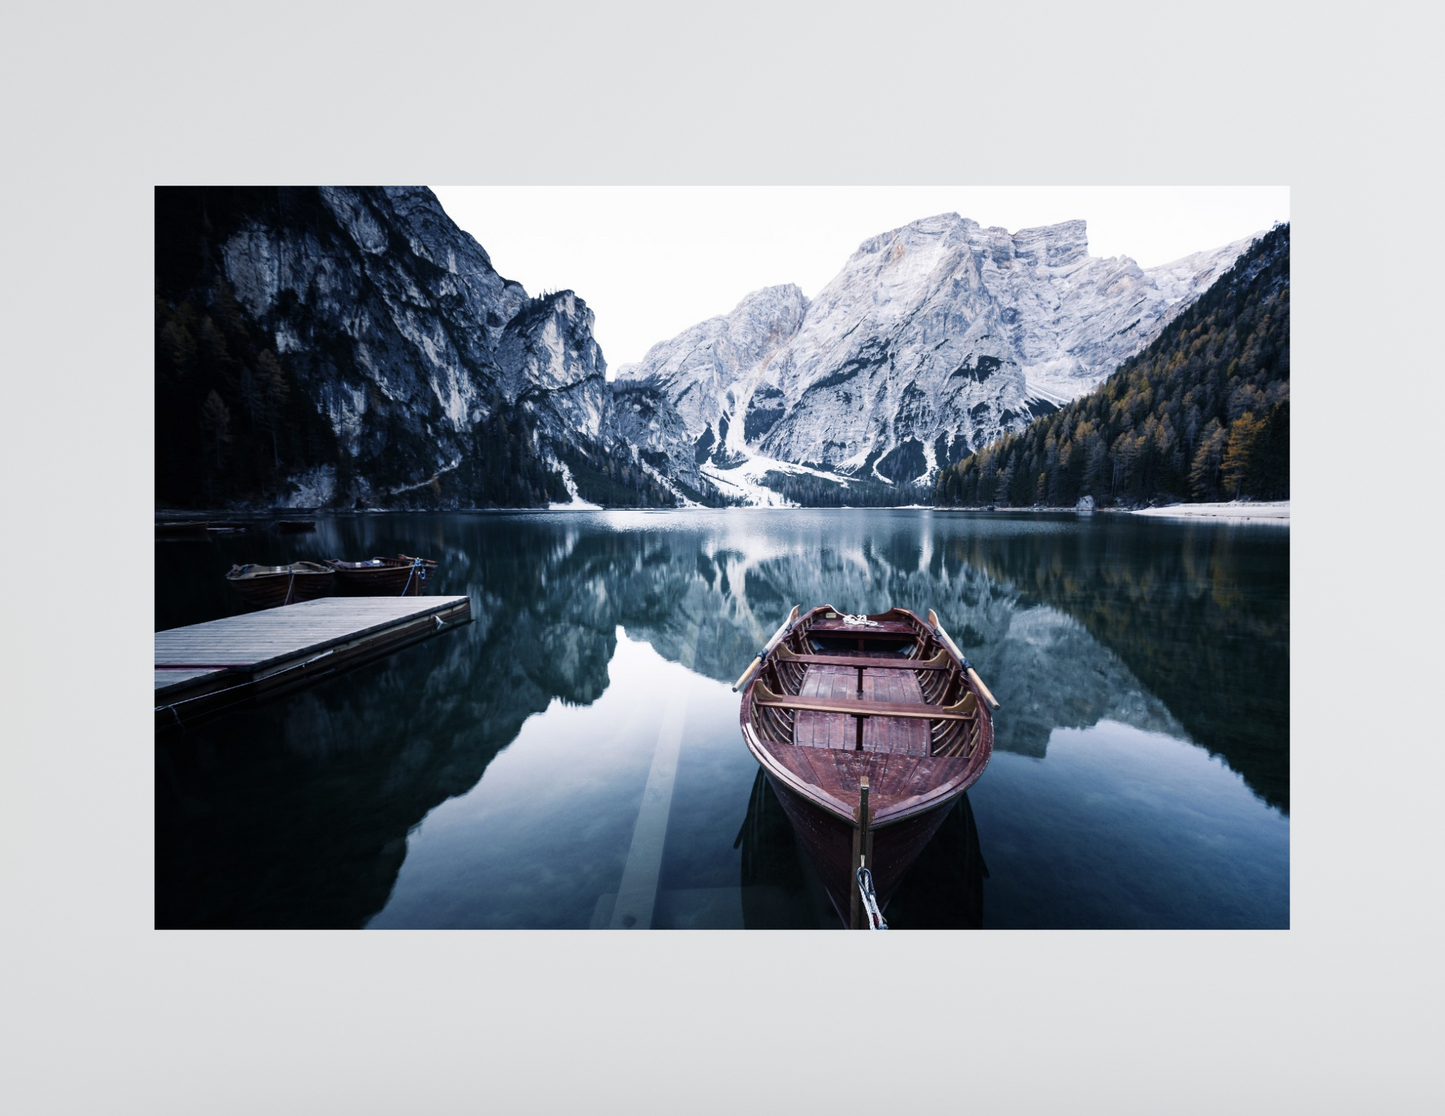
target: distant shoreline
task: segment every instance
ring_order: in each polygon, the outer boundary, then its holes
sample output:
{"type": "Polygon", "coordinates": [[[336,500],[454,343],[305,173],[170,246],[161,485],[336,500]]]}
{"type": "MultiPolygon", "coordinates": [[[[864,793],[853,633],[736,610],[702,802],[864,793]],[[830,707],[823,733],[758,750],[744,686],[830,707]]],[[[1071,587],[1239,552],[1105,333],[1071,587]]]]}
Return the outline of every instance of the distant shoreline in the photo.
{"type": "MultiPolygon", "coordinates": [[[[340,517],[374,514],[506,514],[556,512],[616,511],[688,511],[765,510],[779,512],[814,510],[906,510],[972,513],[986,513],[989,509],[982,507],[941,506],[917,504],[899,505],[822,507],[773,505],[758,505],[733,508],[716,508],[697,505],[688,509],[631,505],[601,506],[580,502],[537,508],[445,508],[427,509],[369,508],[303,508],[281,507],[270,509],[243,508],[185,511],[174,509],[155,509],[155,519],[158,523],[213,519],[237,519],[253,521],[300,516],[340,517]]],[[[1272,521],[1288,524],[1290,517],[1290,501],[1262,502],[1178,504],[1138,509],[1116,508],[1093,509],[1098,514],[1126,514],[1169,517],[1272,521]]],[[[1001,507],[994,510],[1007,513],[1078,513],[1077,507],[1032,506],[1016,508],[1001,507]]]]}
{"type": "Polygon", "coordinates": [[[1212,518],[1274,521],[1288,524],[1290,517],[1290,501],[1257,502],[1243,501],[1220,503],[1179,504],[1134,510],[1131,514],[1180,518],[1212,518]]]}

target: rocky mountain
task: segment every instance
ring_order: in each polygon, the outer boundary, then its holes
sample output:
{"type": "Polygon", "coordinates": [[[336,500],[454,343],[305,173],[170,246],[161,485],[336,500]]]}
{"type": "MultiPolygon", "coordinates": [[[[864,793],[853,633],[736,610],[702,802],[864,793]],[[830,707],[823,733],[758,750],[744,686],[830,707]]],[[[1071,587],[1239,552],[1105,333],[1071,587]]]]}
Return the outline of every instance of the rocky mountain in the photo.
{"type": "Polygon", "coordinates": [[[1248,239],[1146,270],[1127,257],[1103,258],[1088,256],[1085,221],[1011,232],[947,214],[926,218],[865,241],[811,304],[796,286],[772,287],[747,296],[729,315],[708,320],[651,349],[642,362],[619,369],[619,378],[658,389],[677,409],[706,474],[724,478],[744,461],[762,459],[888,483],[922,482],[981,447],[1090,389],[1155,337],[1165,324],[1217,278],[1250,243],[1248,239]]]}
{"type": "Polygon", "coordinates": [[[614,393],[586,303],[570,290],[530,297],[521,285],[498,274],[482,246],[455,225],[426,188],[161,188],[156,193],[157,500],[173,506],[270,505],[401,507],[535,506],[572,499],[611,504],[715,502],[718,494],[700,472],[681,423],[659,391],[631,384],[614,393]]]}

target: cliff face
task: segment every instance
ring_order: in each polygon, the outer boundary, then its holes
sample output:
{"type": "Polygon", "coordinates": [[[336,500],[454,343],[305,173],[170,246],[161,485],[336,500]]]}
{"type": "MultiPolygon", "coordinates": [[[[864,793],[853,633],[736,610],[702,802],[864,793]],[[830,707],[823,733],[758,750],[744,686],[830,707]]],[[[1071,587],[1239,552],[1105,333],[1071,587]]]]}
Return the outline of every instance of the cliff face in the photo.
{"type": "Polygon", "coordinates": [[[1090,389],[1151,340],[1169,320],[1219,276],[1248,244],[1246,240],[1145,271],[1129,258],[1089,257],[1083,220],[1011,233],[950,214],[924,219],[865,241],[811,304],[796,287],[775,287],[750,295],[731,314],[710,320],[652,348],[642,362],[622,368],[619,376],[653,384],[673,402],[702,456],[722,465],[755,455],[894,482],[925,480],[938,469],[1090,389]]]}
{"type": "Polygon", "coordinates": [[[426,188],[339,188],[167,189],[157,190],[157,335],[158,499],[181,505],[226,502],[394,507],[531,506],[576,496],[614,503],[670,503],[715,495],[688,456],[655,452],[651,461],[633,439],[632,415],[619,416],[587,304],[569,290],[531,298],[520,284],[498,275],[483,247],[453,224],[426,188]]]}

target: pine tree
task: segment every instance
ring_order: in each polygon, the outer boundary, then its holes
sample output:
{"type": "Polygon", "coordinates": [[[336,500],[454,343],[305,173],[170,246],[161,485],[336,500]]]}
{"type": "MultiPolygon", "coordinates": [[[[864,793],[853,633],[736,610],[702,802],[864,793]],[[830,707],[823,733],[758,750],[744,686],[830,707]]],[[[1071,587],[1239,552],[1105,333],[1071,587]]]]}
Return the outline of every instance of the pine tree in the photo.
{"type": "Polygon", "coordinates": [[[261,429],[269,434],[273,453],[273,465],[276,471],[280,472],[279,430],[283,424],[289,392],[288,382],[275,355],[270,349],[264,349],[257,359],[256,379],[260,403],[261,429]]]}
{"type": "Polygon", "coordinates": [[[1256,444],[1251,468],[1250,493],[1258,498],[1276,500],[1289,498],[1289,401],[1288,396],[1271,408],[1264,421],[1264,427],[1256,444]]]}
{"type": "Polygon", "coordinates": [[[214,446],[216,468],[217,472],[223,471],[225,463],[225,446],[233,440],[230,431],[230,411],[215,390],[211,390],[203,404],[200,416],[200,425],[208,440],[214,446]]]}
{"type": "Polygon", "coordinates": [[[1196,500],[1209,501],[1217,497],[1219,471],[1224,451],[1226,434],[1217,419],[1211,419],[1201,434],[1198,448],[1191,464],[1189,476],[1190,489],[1196,500]]]}
{"type": "Polygon", "coordinates": [[[1013,457],[1011,453],[996,478],[993,498],[995,503],[1007,503],[1014,474],[1014,462],[1013,457]]]}

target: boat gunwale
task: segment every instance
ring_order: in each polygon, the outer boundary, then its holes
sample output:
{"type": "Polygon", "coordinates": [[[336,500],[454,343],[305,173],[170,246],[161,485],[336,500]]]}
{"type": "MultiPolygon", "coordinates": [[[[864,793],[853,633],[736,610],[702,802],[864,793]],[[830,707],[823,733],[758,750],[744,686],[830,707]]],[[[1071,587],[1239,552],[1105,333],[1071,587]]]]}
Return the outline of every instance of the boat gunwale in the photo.
{"type": "Polygon", "coordinates": [[[334,576],[335,570],[323,564],[309,560],[299,560],[286,565],[264,566],[253,563],[235,564],[225,576],[229,581],[255,580],[268,577],[297,576],[334,576]]]}
{"type": "Polygon", "coordinates": [[[362,575],[409,570],[419,565],[422,570],[429,572],[436,569],[438,563],[434,560],[413,558],[406,556],[391,558],[377,556],[358,562],[352,562],[340,559],[325,559],[324,564],[339,574],[362,575]]]}

